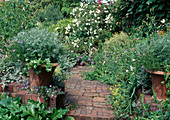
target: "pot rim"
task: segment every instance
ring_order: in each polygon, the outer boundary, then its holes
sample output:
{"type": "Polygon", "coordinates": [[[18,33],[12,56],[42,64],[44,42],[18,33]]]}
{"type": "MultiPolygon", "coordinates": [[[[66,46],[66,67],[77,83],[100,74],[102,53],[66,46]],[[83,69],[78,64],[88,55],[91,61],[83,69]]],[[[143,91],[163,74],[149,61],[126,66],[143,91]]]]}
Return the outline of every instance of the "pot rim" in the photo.
{"type": "Polygon", "coordinates": [[[158,71],[154,71],[145,69],[145,71],[149,72],[148,73],[161,75],[165,75],[165,73],[168,75],[170,75],[170,72],[158,71]]]}

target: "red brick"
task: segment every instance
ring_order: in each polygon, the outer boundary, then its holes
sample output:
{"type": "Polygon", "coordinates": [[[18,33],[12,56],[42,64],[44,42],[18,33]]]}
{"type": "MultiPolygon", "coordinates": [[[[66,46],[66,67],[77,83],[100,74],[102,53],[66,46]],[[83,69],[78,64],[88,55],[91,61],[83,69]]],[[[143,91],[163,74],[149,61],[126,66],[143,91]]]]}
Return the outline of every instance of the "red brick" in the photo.
{"type": "Polygon", "coordinates": [[[25,93],[26,95],[27,91],[26,90],[22,90],[17,92],[18,93],[25,93]]]}
{"type": "Polygon", "coordinates": [[[91,115],[90,116],[86,115],[86,120],[92,120],[91,115]]]}
{"type": "Polygon", "coordinates": [[[54,98],[49,98],[49,106],[52,107],[56,107],[56,98],[58,97],[52,97],[54,98]]]}
{"type": "Polygon", "coordinates": [[[100,93],[101,98],[102,97],[106,97],[107,96],[108,98],[110,93],[100,93]]]}
{"type": "Polygon", "coordinates": [[[105,98],[101,97],[94,97],[93,100],[95,102],[106,102],[105,98]]]}
{"type": "Polygon", "coordinates": [[[16,93],[11,93],[10,96],[14,98],[16,97],[16,93]]]}
{"type": "Polygon", "coordinates": [[[84,96],[91,97],[96,97],[100,96],[96,93],[86,92],[85,91],[84,96]]]}
{"type": "Polygon", "coordinates": [[[93,110],[86,110],[86,113],[91,115],[92,111],[93,110]]]}
{"type": "Polygon", "coordinates": [[[9,92],[12,93],[13,93],[13,88],[16,83],[17,82],[12,82],[14,83],[11,83],[7,86],[9,86],[9,92]]]}
{"type": "Polygon", "coordinates": [[[94,110],[93,109],[92,116],[97,116],[97,112],[98,111],[94,110]]]}
{"type": "Polygon", "coordinates": [[[88,101],[89,102],[85,101],[78,101],[78,105],[83,106],[92,106],[92,102],[88,101]]]}
{"type": "Polygon", "coordinates": [[[70,91],[66,93],[69,95],[73,95],[78,96],[82,96],[84,92],[80,92],[70,91]]]}
{"type": "Polygon", "coordinates": [[[28,99],[32,99],[32,94],[26,94],[25,98],[26,96],[26,104],[28,99]]]}
{"type": "Polygon", "coordinates": [[[102,93],[102,89],[98,89],[98,87],[96,91],[100,93],[101,91],[102,93]]]}
{"type": "Polygon", "coordinates": [[[81,112],[82,115],[86,115],[86,110],[84,109],[82,109],[81,112]]]}
{"type": "Polygon", "coordinates": [[[91,89],[92,94],[93,93],[94,93],[98,92],[94,89],[91,89]]]}
{"type": "Polygon", "coordinates": [[[45,103],[45,101],[41,95],[40,98],[40,102],[45,103]]]}
{"type": "Polygon", "coordinates": [[[36,94],[32,94],[32,99],[35,101],[39,100],[38,99],[38,95],[36,94]]]}
{"type": "Polygon", "coordinates": [[[16,97],[20,96],[22,103],[25,104],[25,93],[16,93],[16,97]]]}
{"type": "Polygon", "coordinates": [[[0,92],[3,92],[3,89],[1,83],[0,86],[0,92]]]}
{"type": "Polygon", "coordinates": [[[70,111],[69,115],[72,116],[74,116],[75,112],[75,110],[71,110],[73,111],[70,111]]]}
{"type": "Polygon", "coordinates": [[[80,120],[85,120],[86,116],[85,118],[85,115],[80,114],[80,120]]]}
{"type": "Polygon", "coordinates": [[[80,116],[74,116],[74,119],[76,120],[80,120],[79,117],[80,116]]]}
{"type": "Polygon", "coordinates": [[[79,116],[81,114],[81,110],[79,109],[76,110],[74,115],[77,116],[79,116]]]}
{"type": "Polygon", "coordinates": [[[19,91],[20,90],[16,88],[21,88],[23,86],[21,84],[17,83],[13,86],[13,92],[15,93],[19,91]]]}

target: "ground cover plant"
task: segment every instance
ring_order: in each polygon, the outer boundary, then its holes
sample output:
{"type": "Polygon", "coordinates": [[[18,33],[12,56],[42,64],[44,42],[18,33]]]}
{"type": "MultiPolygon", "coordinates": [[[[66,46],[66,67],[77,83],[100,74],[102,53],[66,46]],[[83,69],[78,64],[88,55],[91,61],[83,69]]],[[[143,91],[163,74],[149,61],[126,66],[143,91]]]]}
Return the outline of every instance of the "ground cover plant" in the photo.
{"type": "MultiPolygon", "coordinates": [[[[16,81],[20,82],[25,74],[23,69],[24,65],[18,64],[18,60],[15,61],[15,64],[11,61],[17,58],[24,62],[28,62],[27,66],[36,69],[38,68],[39,64],[46,64],[47,70],[49,72],[51,63],[57,61],[60,65],[60,72],[56,72],[57,80],[65,79],[58,74],[64,75],[66,70],[70,67],[73,67],[77,62],[77,65],[90,65],[95,70],[85,74],[85,78],[89,80],[97,80],[114,86],[110,88],[111,93],[108,99],[112,107],[116,119],[166,119],[170,116],[169,111],[169,96],[165,101],[161,101],[161,107],[156,99],[153,101],[157,104],[159,109],[155,110],[152,108],[151,104],[146,102],[142,96],[137,103],[136,90],[141,87],[143,93],[149,93],[154,96],[156,95],[152,91],[152,85],[151,78],[145,69],[164,70],[162,71],[169,72],[170,67],[169,58],[169,27],[167,26],[169,13],[168,10],[167,3],[162,0],[155,1],[155,0],[138,1],[128,0],[123,0],[111,1],[106,4],[100,0],[96,2],[92,0],[89,2],[82,0],[81,4],[79,1],[53,0],[31,0],[13,1],[0,3],[0,7],[2,7],[0,17],[0,57],[2,58],[0,62],[0,80],[4,86],[8,83],[16,81]],[[55,55],[66,52],[65,55],[58,58],[55,55]],[[51,48],[47,45],[52,41],[51,48]],[[37,26],[39,28],[30,28],[37,26]],[[148,63],[148,61],[152,62],[153,64],[148,63]],[[11,43],[12,37],[14,41],[11,43]],[[51,16],[51,9],[53,13],[51,16]]],[[[61,91],[56,91],[61,87],[59,83],[51,84],[50,88],[42,87],[42,89],[36,88],[34,92],[40,93],[45,96],[52,96],[60,94],[61,91]]],[[[21,90],[28,90],[29,85],[29,81],[25,81],[24,86],[21,90]]],[[[169,76],[166,75],[167,89],[169,86],[169,76]]],[[[39,103],[35,102],[35,106],[44,107],[39,103]]],[[[50,118],[51,112],[46,113],[50,118]]],[[[19,103],[19,106],[23,106],[16,100],[14,102],[19,103]]],[[[26,107],[21,107],[24,109],[30,109],[26,107]]],[[[25,115],[20,117],[29,117],[25,115]]],[[[16,114],[20,115],[21,111],[16,114]]],[[[42,114],[38,112],[37,114],[42,114]]]]}
{"type": "Polygon", "coordinates": [[[16,119],[17,120],[21,119],[26,120],[33,120],[31,119],[40,120],[48,120],[46,119],[55,120],[61,118],[65,115],[68,110],[69,109],[61,109],[61,107],[58,111],[56,108],[54,108],[50,111],[51,110],[46,110],[45,104],[41,103],[40,103],[37,101],[29,100],[27,101],[27,105],[25,106],[21,103],[21,99],[19,97],[14,99],[10,97],[7,96],[7,97],[0,100],[0,109],[2,112],[0,114],[0,119],[3,120],[5,119],[12,120],[16,119]]]}

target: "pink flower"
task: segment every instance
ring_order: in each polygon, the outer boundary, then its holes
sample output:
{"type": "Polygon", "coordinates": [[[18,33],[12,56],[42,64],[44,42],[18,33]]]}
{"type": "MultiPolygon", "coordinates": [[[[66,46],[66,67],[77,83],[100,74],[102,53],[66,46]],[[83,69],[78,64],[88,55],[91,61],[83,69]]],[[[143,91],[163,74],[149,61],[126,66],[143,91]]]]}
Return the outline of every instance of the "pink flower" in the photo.
{"type": "Polygon", "coordinates": [[[13,49],[13,52],[17,51],[15,50],[17,49],[13,49]]]}
{"type": "Polygon", "coordinates": [[[139,38],[135,38],[135,40],[139,40],[139,38]]]}
{"type": "Polygon", "coordinates": [[[99,51],[94,47],[93,48],[95,51],[99,51]]]}
{"type": "Polygon", "coordinates": [[[99,0],[98,3],[98,4],[102,4],[101,1],[102,0],[99,0]]]}
{"type": "Polygon", "coordinates": [[[131,48],[131,52],[133,49],[135,48],[131,48]]]}

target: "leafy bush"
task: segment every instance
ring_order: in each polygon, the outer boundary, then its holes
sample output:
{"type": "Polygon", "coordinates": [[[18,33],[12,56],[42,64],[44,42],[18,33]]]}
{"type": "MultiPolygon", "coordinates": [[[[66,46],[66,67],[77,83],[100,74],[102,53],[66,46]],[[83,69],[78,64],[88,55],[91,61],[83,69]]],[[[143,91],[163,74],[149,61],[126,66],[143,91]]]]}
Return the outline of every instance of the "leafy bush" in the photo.
{"type": "Polygon", "coordinates": [[[105,38],[110,37],[112,32],[115,31],[116,27],[116,24],[112,15],[111,3],[110,5],[100,4],[83,4],[83,2],[80,6],[80,8],[74,8],[72,13],[71,13],[75,18],[75,20],[73,20],[73,24],[71,26],[69,25],[67,26],[65,34],[68,34],[69,38],[69,43],[70,49],[76,52],[77,53],[81,53],[85,51],[89,51],[92,47],[100,45],[99,44],[99,42],[101,42],[105,40],[105,38]]]}
{"type": "MultiPolygon", "coordinates": [[[[114,11],[116,16],[115,17],[117,22],[121,22],[121,24],[123,31],[134,33],[132,32],[142,32],[142,35],[147,35],[145,34],[149,31],[150,33],[155,32],[152,30],[156,30],[154,28],[158,29],[158,26],[162,25],[161,20],[164,19],[168,18],[170,14],[169,13],[168,2],[163,0],[157,0],[159,1],[153,0],[140,1],[128,0],[119,0],[114,3],[115,11],[114,11]],[[141,30],[141,28],[137,31],[133,30],[133,27],[137,28],[142,25],[143,28],[141,30]],[[150,26],[152,23],[152,27],[150,26]],[[153,19],[154,16],[154,21],[153,19]]],[[[165,27],[164,25],[163,29],[165,27]]]]}
{"type": "Polygon", "coordinates": [[[45,66],[47,71],[50,71],[52,68],[51,63],[55,63],[58,62],[61,56],[65,55],[65,51],[64,47],[58,38],[59,37],[55,34],[51,33],[46,29],[42,29],[42,30],[34,28],[28,31],[17,33],[19,34],[15,37],[14,38],[12,44],[9,49],[10,49],[10,56],[12,60],[19,60],[25,63],[27,63],[28,69],[32,67],[33,67],[36,72],[39,73],[42,66],[40,65],[44,65],[45,66]]]}
{"type": "Polygon", "coordinates": [[[5,119],[12,120],[17,119],[15,120],[24,119],[29,119],[33,120],[33,119],[37,120],[44,119],[57,120],[55,119],[63,118],[63,114],[64,116],[68,110],[66,109],[61,109],[61,107],[58,111],[56,108],[51,109],[53,110],[51,111],[46,110],[45,104],[37,102],[38,101],[29,100],[28,99],[27,104],[25,107],[22,103],[21,105],[21,100],[18,96],[18,98],[11,99],[13,98],[7,96],[5,99],[0,100],[0,110],[3,112],[0,112],[0,119],[5,119]]]}
{"type": "Polygon", "coordinates": [[[0,2],[0,8],[1,6],[0,13],[0,46],[1,50],[2,48],[4,49],[6,48],[6,44],[10,44],[10,39],[14,36],[19,32],[23,30],[28,29],[34,27],[35,23],[33,19],[32,18],[31,14],[28,10],[28,7],[23,0],[13,1],[15,0],[11,0],[7,2],[0,2]]]}
{"type": "Polygon", "coordinates": [[[133,42],[126,33],[122,32],[118,33],[116,33],[112,36],[114,37],[112,37],[108,40],[105,41],[104,46],[104,50],[108,51],[112,51],[112,52],[116,50],[118,48],[114,48],[116,47],[115,44],[122,48],[123,48],[127,45],[131,46],[129,45],[133,42]]]}
{"type": "Polygon", "coordinates": [[[156,71],[161,71],[161,70],[166,72],[170,72],[170,46],[170,36],[169,34],[170,32],[166,32],[168,33],[163,36],[161,36],[158,34],[157,33],[153,35],[153,36],[146,39],[145,40],[144,42],[137,45],[138,48],[140,52],[141,57],[142,55],[141,61],[146,69],[156,71]]]}
{"type": "Polygon", "coordinates": [[[24,0],[27,5],[29,5],[29,11],[33,12],[34,13],[38,10],[43,9],[47,6],[51,4],[52,4],[56,5],[54,4],[56,0],[24,0]]]}
{"type": "Polygon", "coordinates": [[[51,24],[56,24],[58,20],[64,19],[63,18],[63,16],[59,9],[53,5],[49,5],[47,6],[43,9],[37,10],[35,13],[35,18],[40,22],[44,24],[44,26],[49,26],[51,24]]]}
{"type": "Polygon", "coordinates": [[[58,23],[51,26],[49,26],[49,30],[52,32],[58,32],[64,34],[65,34],[65,30],[67,29],[65,29],[68,25],[69,23],[71,26],[73,19],[64,19],[60,20],[57,22],[58,23]]]}

